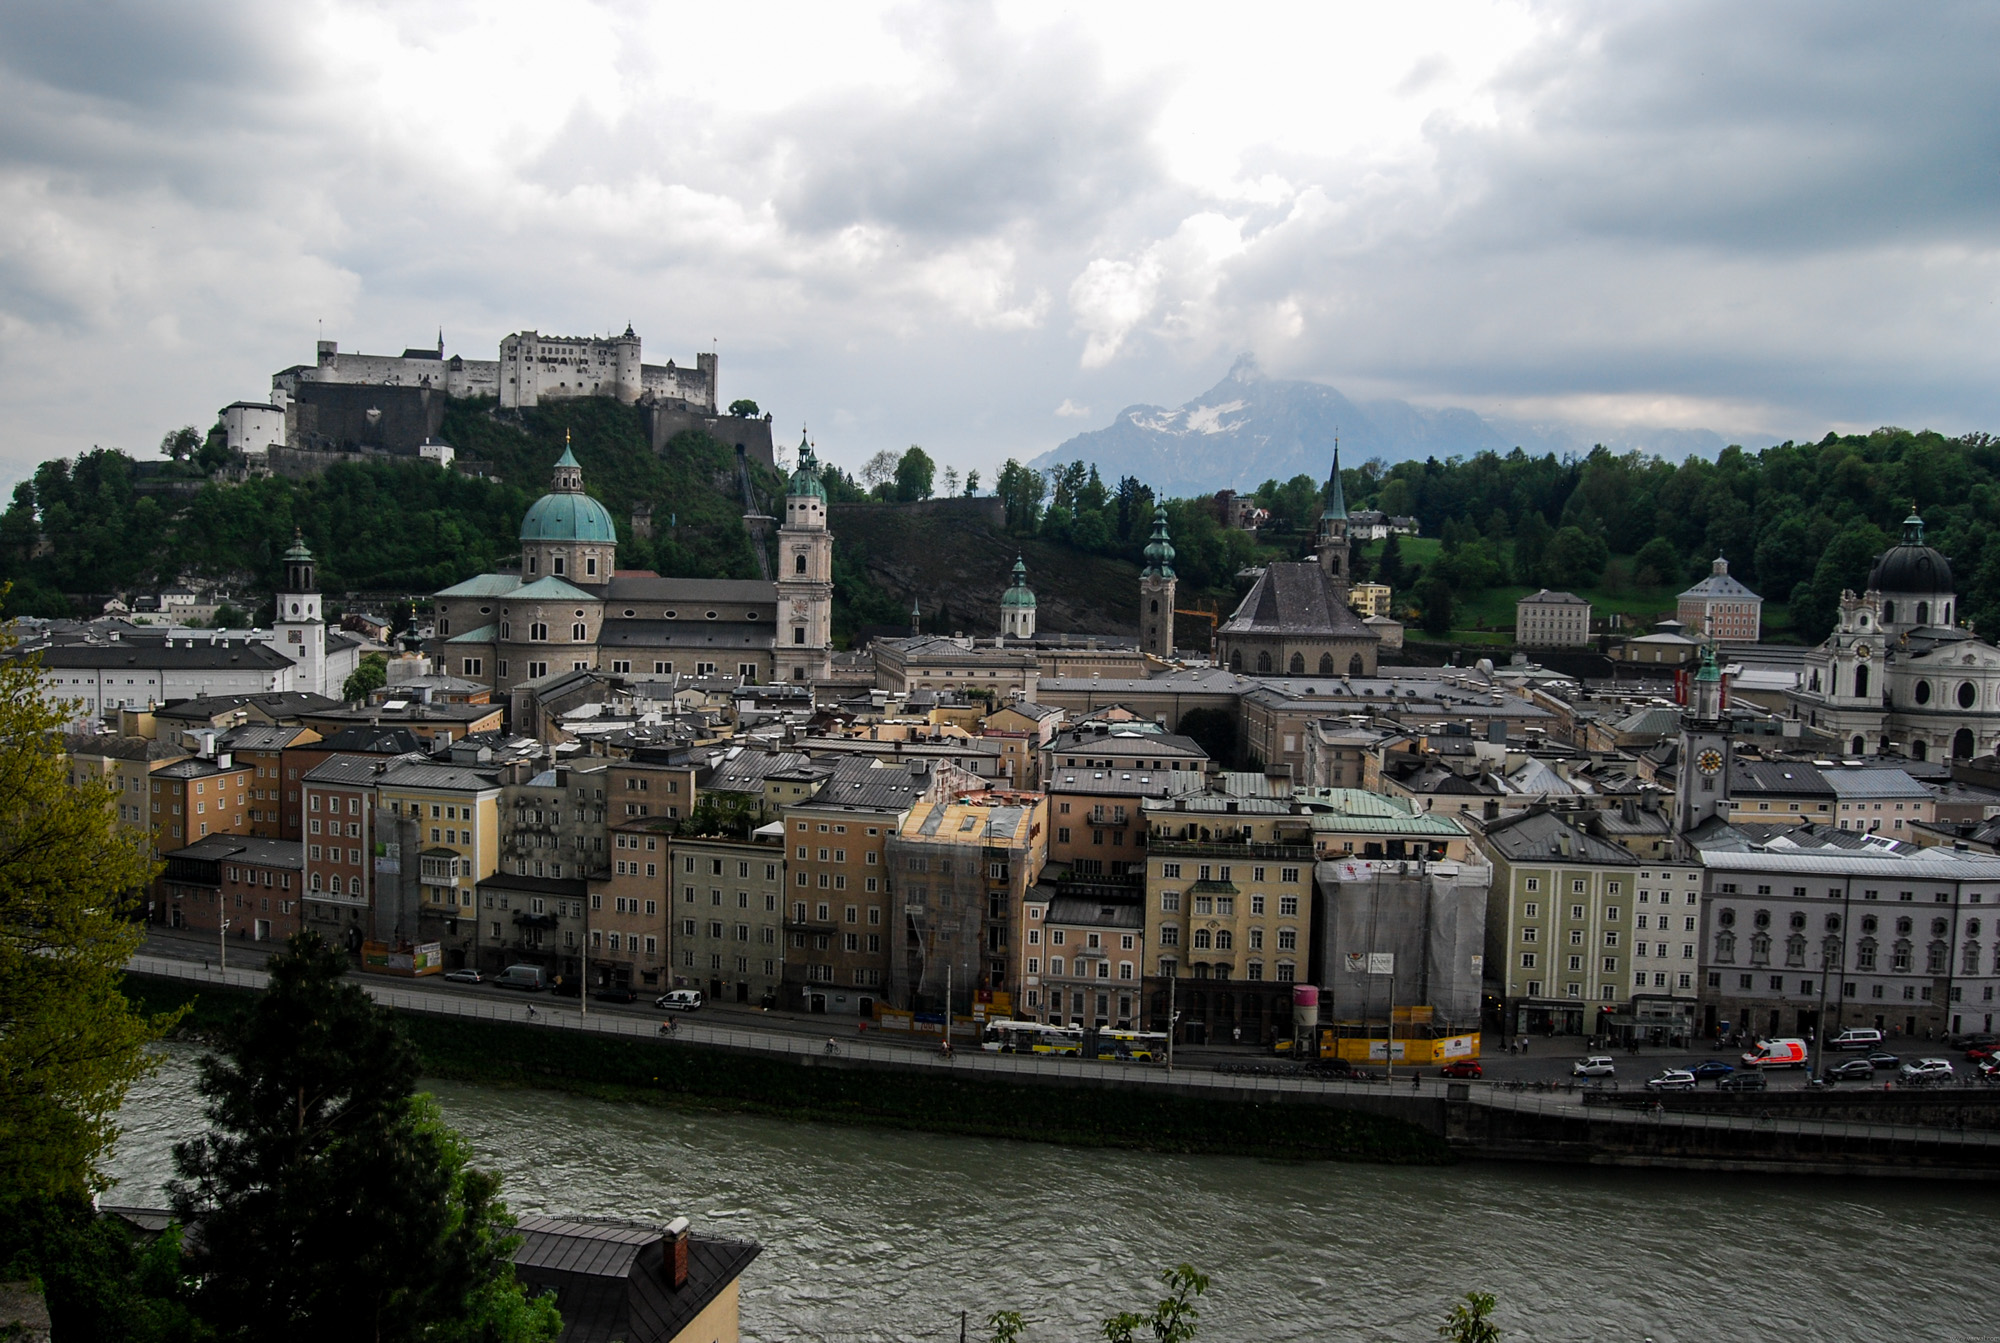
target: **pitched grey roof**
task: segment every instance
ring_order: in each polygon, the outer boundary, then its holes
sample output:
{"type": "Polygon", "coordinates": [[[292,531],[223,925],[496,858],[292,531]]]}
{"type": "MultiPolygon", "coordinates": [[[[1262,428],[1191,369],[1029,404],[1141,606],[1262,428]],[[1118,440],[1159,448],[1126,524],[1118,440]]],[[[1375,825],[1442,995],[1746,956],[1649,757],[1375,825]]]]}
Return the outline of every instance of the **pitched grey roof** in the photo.
{"type": "Polygon", "coordinates": [[[1329,635],[1368,641],[1379,637],[1341,600],[1329,575],[1315,561],[1270,563],[1219,632],[1237,634],[1266,633],[1329,635]]]}
{"type": "Polygon", "coordinates": [[[642,601],[669,601],[693,604],[770,604],[776,601],[775,584],[755,580],[698,579],[622,573],[613,576],[604,593],[606,603],[642,601]]]}
{"type": "Polygon", "coordinates": [[[1534,811],[1485,823],[1482,828],[1486,844],[1512,863],[1546,862],[1588,864],[1598,866],[1636,866],[1639,859],[1627,849],[1592,837],[1549,811],[1534,811]]]}
{"type": "Polygon", "coordinates": [[[1586,606],[1590,604],[1582,598],[1566,591],[1552,591],[1544,588],[1518,599],[1517,604],[1545,604],[1586,606]]]}
{"type": "Polygon", "coordinates": [[[184,643],[122,642],[106,645],[63,644],[47,645],[30,651],[39,655],[43,666],[55,669],[93,669],[143,667],[171,670],[236,670],[259,669],[272,671],[293,666],[292,661],[262,642],[216,640],[196,642],[191,647],[184,643]]]}
{"type": "Polygon", "coordinates": [[[1050,924],[1086,925],[1124,929],[1143,929],[1145,921],[1145,911],[1142,904],[1135,902],[1112,902],[1091,897],[1059,893],[1050,903],[1043,922],[1050,924]]]}
{"type": "Polygon", "coordinates": [[[930,763],[921,759],[897,759],[877,768],[874,756],[844,759],[814,798],[795,804],[802,808],[854,808],[904,811],[914,804],[930,785],[930,763]]]}
{"type": "Polygon", "coordinates": [[[303,844],[297,840],[281,840],[235,835],[210,836],[184,848],[164,853],[164,857],[212,861],[233,860],[248,865],[300,869],[304,867],[303,844]]]}

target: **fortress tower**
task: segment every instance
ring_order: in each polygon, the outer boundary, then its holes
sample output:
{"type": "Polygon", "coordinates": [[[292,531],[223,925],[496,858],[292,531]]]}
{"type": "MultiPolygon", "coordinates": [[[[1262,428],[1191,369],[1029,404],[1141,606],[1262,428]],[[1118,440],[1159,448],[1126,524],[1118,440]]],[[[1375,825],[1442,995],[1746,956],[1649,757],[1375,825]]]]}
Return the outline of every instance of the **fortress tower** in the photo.
{"type": "Polygon", "coordinates": [[[787,488],[784,518],[778,532],[777,639],[774,651],[774,678],[780,681],[808,683],[829,674],[831,653],[832,537],[827,528],[827,498],[810,441],[802,435],[796,467],[787,488]]]}
{"type": "Polygon", "coordinates": [[[1168,535],[1166,510],[1162,503],[1155,507],[1152,536],[1144,552],[1146,563],[1140,578],[1140,610],[1141,650],[1165,661],[1174,655],[1174,609],[1177,581],[1172,562],[1175,552],[1168,535]]]}

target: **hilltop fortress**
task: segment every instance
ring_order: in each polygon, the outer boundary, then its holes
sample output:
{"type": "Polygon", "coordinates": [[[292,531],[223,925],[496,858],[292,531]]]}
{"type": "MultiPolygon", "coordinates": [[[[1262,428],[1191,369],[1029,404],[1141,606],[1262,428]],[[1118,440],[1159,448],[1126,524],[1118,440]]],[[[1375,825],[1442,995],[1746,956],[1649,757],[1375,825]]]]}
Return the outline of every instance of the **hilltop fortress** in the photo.
{"type": "Polygon", "coordinates": [[[493,398],[501,410],[520,410],[570,398],[601,397],[642,408],[655,452],[682,430],[701,429],[766,463],[774,462],[768,417],[724,416],[720,404],[718,355],[698,352],[692,366],[644,363],[641,339],[629,324],[620,336],[551,336],[528,330],[503,337],[495,360],[447,356],[441,332],[435,348],[407,348],[398,355],[341,352],[336,341],[319,340],[315,363],[292,365],[272,375],[269,402],[236,402],[219,412],[230,447],[253,465],[286,475],[314,474],[332,461],[373,454],[427,456],[450,463],[453,450],[438,440],[448,399],[493,398]]]}

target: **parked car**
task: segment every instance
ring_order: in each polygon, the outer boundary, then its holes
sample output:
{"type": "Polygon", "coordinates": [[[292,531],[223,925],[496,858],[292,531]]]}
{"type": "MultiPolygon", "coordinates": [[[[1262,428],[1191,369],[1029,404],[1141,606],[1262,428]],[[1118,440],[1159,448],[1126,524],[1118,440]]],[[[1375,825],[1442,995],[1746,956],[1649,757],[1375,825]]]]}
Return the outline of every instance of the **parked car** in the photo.
{"type": "Polygon", "coordinates": [[[1826,1070],[1823,1076],[1828,1082],[1849,1081],[1873,1082],[1875,1068],[1864,1058],[1846,1060],[1826,1070]]]}
{"type": "Polygon", "coordinates": [[[485,982],[481,972],[473,968],[462,968],[448,971],[443,975],[443,979],[450,982],[477,984],[485,982]]]}
{"type": "Polygon", "coordinates": [[[674,989],[655,999],[655,1006],[662,1009],[676,1011],[696,1011],[701,1009],[704,1003],[704,998],[701,990],[691,989],[674,989]]]}
{"type": "Polygon", "coordinates": [[[545,989],[548,984],[546,973],[540,966],[517,964],[505,968],[492,982],[498,987],[518,989],[531,992],[545,989]]]}
{"type": "Polygon", "coordinates": [[[1955,1075],[1955,1069],[1949,1060],[1938,1058],[1923,1058],[1902,1066],[1898,1073],[1899,1080],[1906,1085],[1933,1082],[1951,1081],[1955,1075]]]}
{"type": "Polygon", "coordinates": [[[1572,1075],[1582,1077],[1615,1077],[1615,1060],[1610,1056],[1596,1055],[1579,1060],[1573,1066],[1572,1075]]]}
{"type": "Polygon", "coordinates": [[[1856,1027],[1842,1030],[1829,1044],[1830,1049],[1841,1051],[1864,1051],[1876,1048],[1882,1044],[1884,1037],[1882,1030],[1870,1027],[1856,1027]]]}
{"type": "Polygon", "coordinates": [[[1443,1065],[1440,1070],[1440,1075],[1447,1078],[1468,1079],[1478,1079],[1483,1077],[1483,1068],[1481,1062],[1475,1059],[1459,1059],[1443,1065]]]}
{"type": "Polygon", "coordinates": [[[555,978],[550,987],[550,993],[554,996],[575,998],[579,996],[581,981],[574,977],[560,976],[555,978]]]}
{"type": "Polygon", "coordinates": [[[1760,1071],[1746,1071],[1733,1074],[1718,1081],[1717,1086],[1718,1091],[1760,1091],[1768,1089],[1768,1078],[1760,1071]]]}
{"type": "Polygon", "coordinates": [[[1674,1069],[1670,1068],[1647,1080],[1644,1086],[1650,1091],[1691,1091],[1697,1086],[1697,1079],[1692,1071],[1685,1069],[1674,1069]]]}
{"type": "Polygon", "coordinates": [[[1986,1044],[1973,1044],[1966,1049],[1965,1054],[1967,1061],[1976,1063],[2000,1055],[2000,1045],[1986,1044]]]}
{"type": "Polygon", "coordinates": [[[1898,1067],[1901,1061],[1898,1055],[1882,1050],[1876,1050],[1867,1055],[1867,1060],[1874,1069],[1890,1069],[1898,1067]]]}
{"type": "Polygon", "coordinates": [[[1984,1047],[1989,1049],[2000,1042],[2000,1036],[1987,1032],[1974,1032],[1952,1038],[1950,1042],[1958,1047],[1968,1049],[1976,1047],[1984,1047]]]}
{"type": "Polygon", "coordinates": [[[1731,1076],[1736,1070],[1734,1065],[1719,1059],[1708,1059],[1695,1064],[1689,1071],[1700,1081],[1731,1076]]]}

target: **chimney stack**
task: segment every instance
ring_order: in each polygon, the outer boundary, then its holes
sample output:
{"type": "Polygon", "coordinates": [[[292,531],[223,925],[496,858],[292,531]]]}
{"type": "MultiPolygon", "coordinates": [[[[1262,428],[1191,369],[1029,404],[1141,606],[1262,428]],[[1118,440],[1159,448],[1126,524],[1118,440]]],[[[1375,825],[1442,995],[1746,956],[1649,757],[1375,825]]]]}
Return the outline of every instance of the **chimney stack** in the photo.
{"type": "Polygon", "coordinates": [[[670,1287],[677,1291],[687,1284],[689,1273],[690,1222],[687,1217],[681,1215],[668,1224],[663,1244],[664,1256],[664,1266],[670,1287]]]}

